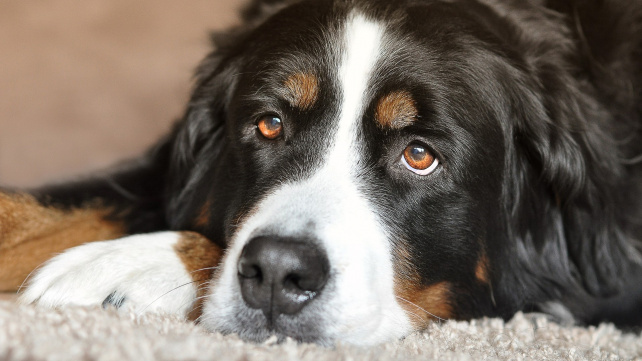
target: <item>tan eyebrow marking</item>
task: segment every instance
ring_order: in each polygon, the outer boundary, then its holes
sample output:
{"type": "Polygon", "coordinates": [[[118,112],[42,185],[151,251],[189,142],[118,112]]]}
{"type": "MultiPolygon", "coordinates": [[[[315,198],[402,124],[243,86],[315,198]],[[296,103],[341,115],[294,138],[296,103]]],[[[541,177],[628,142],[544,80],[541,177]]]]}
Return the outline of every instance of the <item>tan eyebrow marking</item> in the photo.
{"type": "Polygon", "coordinates": [[[381,98],[378,103],[375,114],[376,120],[380,127],[387,128],[398,129],[411,124],[415,121],[418,115],[418,112],[415,101],[410,93],[406,91],[396,91],[388,94],[381,98]]]}
{"type": "Polygon", "coordinates": [[[310,73],[299,72],[288,77],[284,83],[287,90],[288,90],[287,99],[292,106],[304,110],[310,109],[317,101],[319,93],[319,81],[317,77],[310,73]]]}

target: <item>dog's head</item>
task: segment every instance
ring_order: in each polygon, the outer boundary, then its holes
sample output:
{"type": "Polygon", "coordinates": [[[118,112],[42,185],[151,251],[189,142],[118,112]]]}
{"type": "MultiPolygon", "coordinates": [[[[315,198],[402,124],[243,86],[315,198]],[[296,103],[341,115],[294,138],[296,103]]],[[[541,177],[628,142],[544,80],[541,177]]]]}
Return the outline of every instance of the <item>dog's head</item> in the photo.
{"type": "Polygon", "coordinates": [[[402,336],[434,320],[508,314],[525,305],[546,301],[542,288],[554,293],[555,287],[599,288],[576,274],[601,274],[583,260],[581,247],[572,249],[580,263],[573,266],[567,257],[551,261],[539,244],[553,235],[544,231],[561,216],[557,204],[568,200],[583,187],[583,178],[570,173],[586,171],[580,157],[584,144],[558,142],[572,122],[577,101],[565,88],[536,70],[544,63],[557,61],[519,53],[529,37],[512,27],[497,11],[469,2],[303,1],[259,11],[259,4],[246,14],[248,25],[217,41],[218,49],[203,62],[186,116],[174,134],[173,195],[168,206],[175,228],[195,228],[226,248],[226,254],[212,281],[201,320],[207,328],[236,333],[247,339],[262,340],[272,334],[328,344],[339,341],[365,345],[402,336]],[[545,99],[560,96],[572,103],[562,109],[553,108],[545,99]],[[540,184],[531,192],[522,190],[534,179],[540,184]],[[535,228],[521,223],[536,218],[535,228]],[[558,116],[558,125],[550,125],[551,116],[558,116]]]}

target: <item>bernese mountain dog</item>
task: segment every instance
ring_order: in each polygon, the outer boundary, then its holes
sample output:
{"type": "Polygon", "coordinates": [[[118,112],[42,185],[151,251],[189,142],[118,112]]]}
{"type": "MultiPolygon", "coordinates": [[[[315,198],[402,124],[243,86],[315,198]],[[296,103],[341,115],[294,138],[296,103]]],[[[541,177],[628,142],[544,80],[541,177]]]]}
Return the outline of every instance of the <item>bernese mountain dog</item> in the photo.
{"type": "Polygon", "coordinates": [[[244,24],[214,37],[215,48],[198,67],[194,89],[184,115],[170,134],[140,158],[86,179],[29,190],[3,189],[0,198],[0,290],[16,290],[24,283],[20,301],[48,307],[94,305],[136,312],[160,312],[195,319],[205,328],[259,342],[273,336],[328,345],[338,342],[368,345],[399,338],[440,319],[469,319],[483,316],[509,318],[517,311],[546,312],[562,322],[589,324],[612,322],[621,327],[642,326],[642,92],[642,2],[622,0],[254,0],[243,13],[244,24]]]}

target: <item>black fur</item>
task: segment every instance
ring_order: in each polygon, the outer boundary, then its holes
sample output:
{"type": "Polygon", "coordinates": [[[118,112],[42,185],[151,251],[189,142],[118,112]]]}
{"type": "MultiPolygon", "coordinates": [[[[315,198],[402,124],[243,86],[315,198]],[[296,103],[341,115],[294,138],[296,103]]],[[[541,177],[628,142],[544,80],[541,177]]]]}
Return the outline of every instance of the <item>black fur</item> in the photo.
{"type": "MultiPolygon", "coordinates": [[[[332,58],[320,60],[316,51],[344,12],[357,6],[376,18],[394,25],[397,50],[379,70],[376,96],[396,89],[409,89],[417,99],[422,122],[404,130],[385,132],[365,120],[362,131],[367,147],[367,169],[362,178],[388,224],[404,240],[424,285],[446,280],[454,286],[452,303],[456,319],[487,315],[509,318],[518,310],[552,311],[551,302],[562,303],[582,324],[611,321],[623,326],[642,325],[642,273],[638,241],[642,238],[642,3],[628,0],[453,0],[347,1],[313,0],[309,1],[254,1],[244,13],[245,25],[214,37],[216,48],[198,68],[195,88],[184,117],[168,137],[137,165],[98,180],[36,191],[43,202],[65,206],[82,204],[96,198],[118,206],[114,217],[126,220],[132,232],[167,229],[199,231],[223,247],[244,213],[275,181],[292,178],[314,166],[325,146],[323,135],[337,109],[332,76],[332,58]],[[249,95],[270,92],[271,84],[292,69],[291,64],[311,68],[321,75],[323,85],[317,106],[304,114],[284,104],[268,104],[249,95]],[[434,148],[444,164],[438,176],[423,180],[397,166],[398,149],[418,137],[434,148]],[[277,107],[286,118],[297,119],[286,139],[269,145],[256,139],[252,125],[258,113],[277,107]],[[490,282],[482,283],[474,277],[475,265],[483,253],[489,255],[490,282]],[[197,226],[194,221],[208,199],[212,205],[209,223],[197,226]]],[[[374,104],[367,109],[366,117],[372,117],[374,104]]]]}

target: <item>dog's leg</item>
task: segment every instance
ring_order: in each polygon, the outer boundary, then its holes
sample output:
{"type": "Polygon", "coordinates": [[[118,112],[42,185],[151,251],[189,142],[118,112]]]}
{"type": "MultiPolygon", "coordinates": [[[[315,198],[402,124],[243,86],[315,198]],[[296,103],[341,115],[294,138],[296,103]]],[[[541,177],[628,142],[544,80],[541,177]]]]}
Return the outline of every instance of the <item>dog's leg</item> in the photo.
{"type": "Polygon", "coordinates": [[[6,194],[0,193],[0,291],[14,291],[19,287],[31,271],[56,254],[68,248],[92,241],[112,239],[123,236],[126,231],[125,226],[117,221],[109,220],[110,209],[92,208],[76,208],[66,210],[42,206],[32,195],[22,194],[6,194]]]}
{"type": "Polygon", "coordinates": [[[116,240],[90,243],[70,249],[52,259],[34,273],[19,300],[23,303],[36,303],[41,306],[52,307],[71,305],[114,307],[123,310],[139,313],[153,312],[176,315],[184,318],[196,316],[201,311],[197,301],[205,292],[205,287],[213,270],[219,262],[221,251],[217,246],[199,234],[191,232],[158,232],[131,236],[116,240]]]}
{"type": "Polygon", "coordinates": [[[89,242],[113,239],[129,234],[162,230],[167,229],[163,205],[162,195],[165,188],[168,147],[166,142],[132,165],[86,180],[28,191],[0,191],[0,291],[16,291],[30,272],[50,258],[68,248],[89,242]]]}

